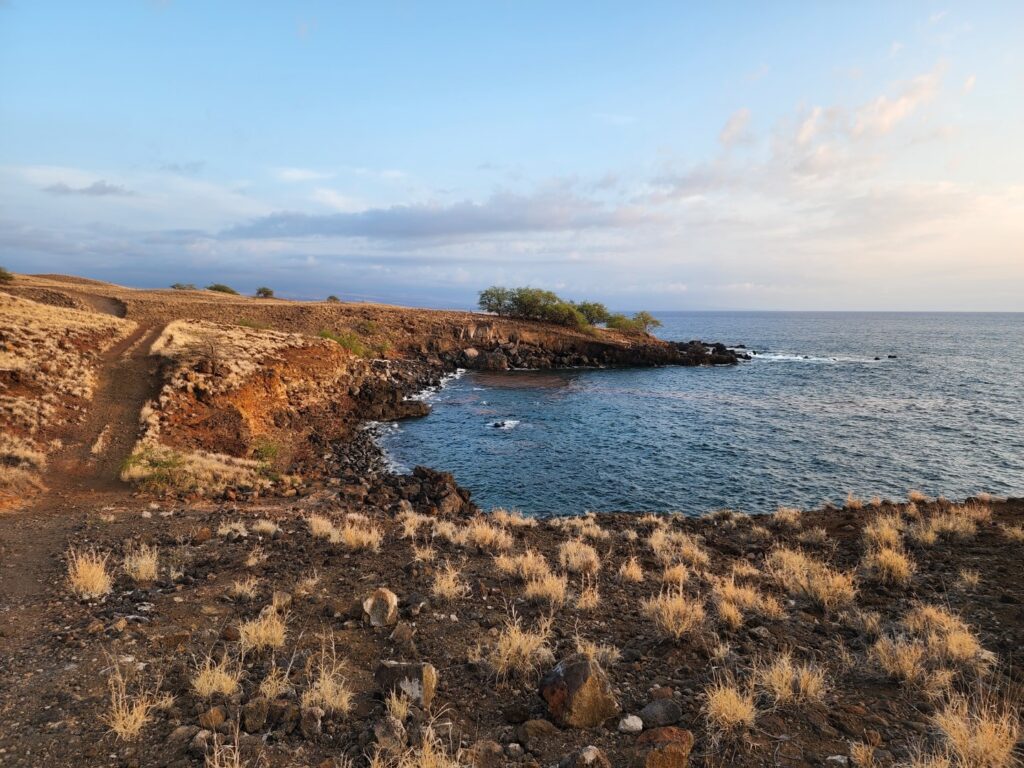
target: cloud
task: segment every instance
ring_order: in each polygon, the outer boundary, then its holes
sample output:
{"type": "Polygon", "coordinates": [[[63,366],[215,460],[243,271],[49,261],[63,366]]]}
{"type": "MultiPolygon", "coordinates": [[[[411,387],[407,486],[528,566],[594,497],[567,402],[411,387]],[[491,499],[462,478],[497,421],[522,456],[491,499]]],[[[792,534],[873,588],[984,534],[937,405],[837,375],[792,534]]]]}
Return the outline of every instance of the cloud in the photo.
{"type": "Polygon", "coordinates": [[[729,148],[752,139],[748,129],[751,117],[751,113],[749,109],[745,108],[741,108],[734,112],[730,117],[720,132],[719,139],[722,145],[729,148]]]}
{"type": "Polygon", "coordinates": [[[934,71],[917,77],[902,86],[898,94],[894,97],[880,96],[857,110],[853,130],[853,136],[880,136],[891,132],[896,125],[910,117],[918,108],[934,99],[938,92],[940,81],[940,70],[934,71]]]}
{"type": "Polygon", "coordinates": [[[593,118],[598,121],[613,126],[625,126],[633,124],[637,121],[634,116],[622,114],[605,112],[598,112],[593,114],[593,118]]]}
{"type": "Polygon", "coordinates": [[[276,173],[277,177],[282,181],[289,182],[302,182],[320,180],[331,178],[334,175],[331,173],[301,168],[279,168],[276,173]]]}
{"type": "Polygon", "coordinates": [[[968,94],[972,92],[975,87],[976,83],[976,75],[972,74],[965,79],[963,86],[963,93],[968,94]]]}
{"type": "Polygon", "coordinates": [[[949,13],[949,9],[946,9],[932,13],[929,17],[929,23],[933,25],[937,24],[943,20],[949,13]]]}
{"type": "Polygon", "coordinates": [[[63,182],[55,183],[43,188],[46,192],[56,195],[78,195],[99,197],[104,196],[132,196],[136,194],[123,186],[111,184],[102,179],[85,186],[73,187],[63,182]]]}
{"type": "Polygon", "coordinates": [[[482,203],[465,201],[449,205],[429,204],[403,205],[324,215],[313,215],[296,212],[276,212],[226,230],[222,236],[229,238],[283,238],[338,237],[398,240],[425,238],[455,238],[505,233],[560,232],[609,227],[625,227],[637,225],[647,216],[633,208],[608,208],[597,202],[557,190],[528,196],[505,193],[495,194],[482,203]]]}
{"type": "Polygon", "coordinates": [[[189,161],[187,162],[176,162],[165,164],[160,166],[160,170],[179,175],[188,176],[193,176],[199,174],[205,167],[205,161],[189,161]]]}

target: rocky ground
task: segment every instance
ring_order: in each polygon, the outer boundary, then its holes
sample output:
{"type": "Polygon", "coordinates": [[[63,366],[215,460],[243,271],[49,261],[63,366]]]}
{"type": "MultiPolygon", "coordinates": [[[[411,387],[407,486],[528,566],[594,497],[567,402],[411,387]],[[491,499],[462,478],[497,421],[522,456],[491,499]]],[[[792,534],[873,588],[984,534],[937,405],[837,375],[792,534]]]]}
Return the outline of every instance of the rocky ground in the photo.
{"type": "Polygon", "coordinates": [[[0,523],[0,766],[224,766],[627,766],[824,765],[1007,766],[1019,760],[1024,598],[1018,549],[1024,538],[1024,499],[850,501],[843,507],[754,518],[725,510],[700,519],[626,515],[530,520],[502,511],[482,512],[452,477],[426,468],[398,477],[384,468],[365,421],[415,415],[424,405],[406,397],[460,364],[491,368],[580,364],[730,363],[737,357],[722,346],[569,335],[465,313],[429,313],[370,307],[330,307],[335,329],[368,321],[361,344],[402,353],[371,360],[316,335],[324,320],[319,305],[177,296],[36,277],[19,286],[26,297],[52,305],[127,315],[135,334],[94,361],[94,396],[42,476],[47,491],[0,523]],[[209,462],[252,473],[217,476],[209,462]],[[120,481],[127,467],[137,470],[135,490],[120,481]],[[121,465],[148,445],[147,463],[121,465]],[[224,314],[243,311],[250,319],[239,327],[224,314]],[[275,318],[282,331],[252,327],[275,318]]]}

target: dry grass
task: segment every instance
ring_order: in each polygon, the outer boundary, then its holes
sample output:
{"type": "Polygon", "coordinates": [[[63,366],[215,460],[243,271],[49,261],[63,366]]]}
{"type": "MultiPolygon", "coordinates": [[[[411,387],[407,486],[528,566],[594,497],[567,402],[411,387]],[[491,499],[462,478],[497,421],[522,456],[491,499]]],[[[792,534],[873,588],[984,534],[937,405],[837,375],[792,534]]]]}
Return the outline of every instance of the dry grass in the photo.
{"type": "Polygon", "coordinates": [[[725,601],[718,603],[716,608],[719,619],[722,625],[732,631],[736,631],[743,625],[744,619],[743,613],[741,609],[733,603],[725,601]]]}
{"type": "Polygon", "coordinates": [[[518,510],[507,510],[499,508],[493,510],[490,514],[491,519],[499,525],[509,528],[532,528],[537,526],[538,522],[535,518],[523,516],[518,510]]]}
{"type": "Polygon", "coordinates": [[[601,600],[599,590],[597,584],[589,581],[581,586],[576,602],[576,608],[579,610],[587,611],[596,609],[600,604],[601,600]]]}
{"type": "Polygon", "coordinates": [[[231,596],[237,599],[248,600],[254,599],[259,591],[259,580],[255,577],[249,576],[242,579],[234,580],[228,591],[231,596]]]}
{"type": "Polygon", "coordinates": [[[233,535],[240,538],[244,538],[248,537],[248,529],[246,523],[241,520],[236,520],[232,521],[224,521],[220,523],[217,529],[217,535],[221,537],[227,537],[233,535]]]}
{"type": "Polygon", "coordinates": [[[427,563],[433,562],[437,556],[436,550],[432,546],[428,545],[423,546],[417,545],[412,545],[412,551],[413,557],[415,561],[427,563]]]}
{"type": "Polygon", "coordinates": [[[827,682],[824,670],[810,662],[794,663],[791,654],[787,652],[778,655],[771,663],[756,665],[754,673],[755,684],[765,692],[775,706],[800,705],[819,703],[823,701],[827,688],[827,682]]]}
{"type": "Polygon", "coordinates": [[[783,547],[779,547],[771,552],[766,563],[768,573],[776,582],[792,596],[805,598],[828,611],[851,604],[857,594],[853,575],[832,569],[824,563],[800,551],[783,547]]]}
{"type": "Polygon", "coordinates": [[[972,768],[1007,768],[1020,763],[1013,753],[1021,737],[1021,726],[1019,713],[1013,708],[979,697],[969,701],[957,696],[933,716],[933,721],[944,737],[946,747],[957,765],[972,768]]]}
{"type": "Polygon", "coordinates": [[[703,627],[706,617],[704,606],[699,599],[692,599],[685,594],[681,588],[671,589],[664,589],[659,595],[643,602],[643,611],[651,618],[662,633],[676,640],[696,632],[703,627]]]}
{"type": "Polygon", "coordinates": [[[319,707],[329,714],[346,714],[350,711],[354,695],[343,675],[345,665],[337,656],[334,639],[321,639],[321,647],[319,655],[315,658],[307,671],[311,683],[301,696],[302,707],[319,707]]]}
{"type": "Polygon", "coordinates": [[[383,533],[374,526],[358,522],[348,522],[341,528],[334,531],[329,540],[336,544],[340,543],[348,549],[355,551],[363,550],[378,552],[383,541],[383,533]]]}
{"type": "Polygon", "coordinates": [[[155,691],[141,691],[135,694],[129,693],[127,683],[119,667],[115,664],[113,671],[108,680],[110,699],[110,706],[103,720],[120,741],[131,741],[137,739],[143,729],[152,719],[152,712],[162,704],[155,691]]]}
{"type": "Polygon", "coordinates": [[[850,762],[857,768],[872,768],[876,763],[875,755],[876,749],[874,745],[867,743],[858,741],[850,744],[850,762]]]}
{"type": "Polygon", "coordinates": [[[264,536],[272,536],[280,531],[280,527],[273,521],[266,519],[260,519],[255,522],[252,528],[254,532],[264,536]]]}
{"type": "Polygon", "coordinates": [[[389,693],[385,701],[387,714],[400,722],[404,722],[408,717],[411,711],[411,703],[409,697],[405,694],[393,689],[389,693]]]}
{"type": "Polygon", "coordinates": [[[524,597],[529,600],[546,602],[553,606],[559,606],[565,603],[568,584],[567,578],[553,573],[548,573],[542,576],[536,576],[527,580],[524,591],[524,597]]]}
{"type": "Polygon", "coordinates": [[[508,619],[488,657],[500,678],[507,678],[514,674],[525,679],[534,676],[542,666],[551,662],[554,656],[549,644],[552,621],[550,617],[540,620],[534,630],[524,629],[518,617],[513,614],[508,619]]]}
{"type": "Polygon", "coordinates": [[[225,654],[217,663],[208,655],[196,667],[191,680],[191,686],[196,695],[206,700],[216,695],[220,695],[226,697],[231,696],[240,689],[241,670],[240,665],[231,662],[225,654]]]}
{"type": "Polygon", "coordinates": [[[1024,525],[1018,525],[1008,525],[1000,527],[1000,531],[1005,538],[1014,543],[1024,543],[1024,525]]]}
{"type": "Polygon", "coordinates": [[[595,518],[591,513],[586,515],[563,518],[561,521],[561,528],[572,531],[577,537],[584,538],[589,538],[593,540],[604,540],[610,537],[610,533],[599,526],[595,518]]]}
{"type": "Polygon", "coordinates": [[[724,736],[735,736],[748,731],[754,726],[757,716],[757,711],[752,690],[741,688],[732,678],[724,678],[713,683],[705,688],[702,695],[704,701],[703,710],[709,731],[717,738],[724,736]]]}
{"type": "Polygon", "coordinates": [[[544,555],[532,549],[527,549],[525,553],[513,556],[504,554],[496,556],[494,562],[500,572],[510,575],[515,575],[524,580],[547,576],[552,571],[544,555]]]}
{"type": "Polygon", "coordinates": [[[679,564],[665,566],[662,572],[661,579],[663,583],[679,586],[685,585],[689,581],[690,573],[686,565],[679,564]]]}
{"type": "Polygon", "coordinates": [[[573,539],[563,543],[559,549],[559,562],[562,567],[573,573],[579,573],[596,574],[601,566],[601,561],[597,551],[590,545],[579,539],[573,539]]]}
{"type": "Polygon", "coordinates": [[[332,539],[336,534],[336,529],[334,523],[330,518],[312,512],[306,519],[310,532],[314,538],[321,538],[332,539]]]}
{"type": "Polygon", "coordinates": [[[921,546],[928,547],[932,546],[938,541],[939,533],[936,529],[931,519],[917,521],[909,527],[907,532],[910,539],[921,546]]]}
{"type": "Polygon", "coordinates": [[[265,649],[274,649],[281,648],[284,644],[287,633],[287,624],[286,617],[279,614],[271,605],[263,610],[258,618],[239,624],[240,644],[243,652],[258,651],[265,649]]]}
{"type": "Polygon", "coordinates": [[[907,586],[916,570],[916,565],[907,555],[897,549],[886,547],[871,549],[865,554],[861,564],[870,579],[880,583],[899,586],[907,586]]]}
{"type": "Polygon", "coordinates": [[[160,551],[155,547],[146,544],[142,544],[137,547],[133,547],[125,551],[124,570],[133,581],[147,584],[156,581],[160,570],[160,551]]]}
{"type": "Polygon", "coordinates": [[[957,588],[963,590],[974,590],[979,587],[981,580],[981,575],[979,571],[971,569],[963,568],[958,571],[957,588]]]}
{"type": "Polygon", "coordinates": [[[450,543],[459,546],[464,546],[468,539],[468,533],[466,528],[462,527],[458,527],[452,522],[448,520],[434,520],[433,529],[433,537],[450,543]]]}
{"type": "Polygon", "coordinates": [[[897,513],[887,515],[879,515],[867,523],[864,528],[864,535],[869,545],[874,548],[890,548],[895,549],[901,547],[904,524],[902,519],[897,513]]]}
{"type": "Polygon", "coordinates": [[[802,523],[802,514],[801,510],[794,508],[782,506],[772,515],[771,521],[781,528],[798,529],[802,523]]]}
{"type": "Polygon", "coordinates": [[[454,600],[466,594],[468,587],[462,580],[459,569],[447,561],[445,567],[437,570],[434,576],[431,593],[436,597],[445,600],[454,600]]]}
{"type": "Polygon", "coordinates": [[[691,535],[678,531],[674,531],[661,527],[654,530],[648,538],[648,544],[662,565],[666,566],[679,562],[687,564],[695,568],[706,568],[710,562],[710,556],[704,548],[691,535]]]}
{"type": "Polygon", "coordinates": [[[827,531],[824,527],[817,526],[812,528],[801,531],[797,536],[797,540],[801,543],[808,546],[814,546],[818,547],[826,545],[829,541],[829,535],[827,531]]]}
{"type": "Polygon", "coordinates": [[[864,505],[863,501],[851,492],[848,495],[845,501],[845,508],[852,510],[859,510],[863,509],[864,505]]]}
{"type": "Polygon", "coordinates": [[[95,549],[81,550],[72,549],[67,553],[68,570],[67,577],[69,586],[73,592],[82,598],[93,599],[101,597],[111,592],[113,584],[112,579],[107,570],[108,554],[100,554],[95,549]]]}
{"type": "Polygon", "coordinates": [[[249,568],[253,568],[264,563],[269,559],[269,555],[262,546],[256,545],[248,553],[244,562],[245,566],[249,568]]]}
{"type": "Polygon", "coordinates": [[[137,484],[149,491],[159,493],[168,491],[201,495],[219,495],[228,488],[244,486],[263,490],[273,485],[267,464],[261,461],[196,450],[188,451],[178,450],[151,440],[144,439],[139,441],[122,467],[120,475],[122,481],[137,484]]]}
{"type": "Polygon", "coordinates": [[[620,580],[632,583],[642,583],[644,580],[644,571],[638,560],[635,556],[631,556],[629,559],[621,564],[618,573],[620,580]]]}
{"type": "Polygon", "coordinates": [[[910,490],[908,493],[908,499],[911,503],[918,504],[925,504],[929,502],[929,497],[917,490],[910,490]]]}
{"type": "Polygon", "coordinates": [[[466,531],[468,542],[486,551],[506,551],[512,548],[514,543],[512,535],[502,527],[488,523],[486,519],[478,518],[471,522],[466,531]]]}
{"type": "Polygon", "coordinates": [[[881,638],[871,647],[869,655],[890,677],[916,684],[922,684],[926,680],[928,672],[926,665],[927,650],[923,644],[915,640],[909,640],[902,638],[886,638],[881,638]]]}
{"type": "Polygon", "coordinates": [[[597,661],[602,667],[607,668],[617,663],[621,658],[621,651],[613,645],[605,644],[600,644],[583,638],[577,634],[574,641],[577,653],[597,661]]]}
{"type": "Polygon", "coordinates": [[[418,535],[419,529],[423,526],[431,521],[430,516],[419,514],[410,509],[406,509],[398,515],[398,521],[402,527],[402,538],[415,539],[418,535]]]}

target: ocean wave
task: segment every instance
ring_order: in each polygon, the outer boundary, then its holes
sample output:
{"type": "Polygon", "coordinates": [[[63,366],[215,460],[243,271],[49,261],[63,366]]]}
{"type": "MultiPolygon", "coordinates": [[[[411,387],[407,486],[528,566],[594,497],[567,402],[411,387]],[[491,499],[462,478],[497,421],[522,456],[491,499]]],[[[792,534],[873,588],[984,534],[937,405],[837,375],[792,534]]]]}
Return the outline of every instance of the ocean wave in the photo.
{"type": "Polygon", "coordinates": [[[823,364],[846,363],[872,363],[881,362],[885,359],[880,356],[875,358],[844,356],[821,356],[782,352],[760,352],[752,351],[752,359],[768,362],[789,362],[823,364]]]}
{"type": "Polygon", "coordinates": [[[436,386],[428,387],[414,394],[407,396],[405,400],[424,401],[428,401],[438,394],[448,385],[452,382],[458,380],[466,373],[466,369],[459,368],[452,373],[444,375],[436,386]]]}
{"type": "Polygon", "coordinates": [[[509,419],[507,420],[503,420],[491,423],[490,427],[503,430],[509,430],[513,429],[521,423],[520,420],[509,419]]]}

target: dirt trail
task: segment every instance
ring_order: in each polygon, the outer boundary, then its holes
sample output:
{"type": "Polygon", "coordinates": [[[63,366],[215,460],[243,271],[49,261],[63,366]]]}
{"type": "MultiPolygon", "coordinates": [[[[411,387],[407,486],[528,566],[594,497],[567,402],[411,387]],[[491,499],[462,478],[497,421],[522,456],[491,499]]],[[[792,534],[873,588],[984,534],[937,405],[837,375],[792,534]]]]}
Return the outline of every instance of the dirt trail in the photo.
{"type": "Polygon", "coordinates": [[[119,468],[133,446],[138,430],[138,414],[143,404],[159,390],[155,362],[147,354],[161,327],[142,327],[104,353],[95,392],[86,420],[64,438],[65,448],[51,459],[44,481],[48,490],[25,510],[0,517],[0,623],[6,626],[0,633],[0,652],[12,650],[29,638],[38,623],[48,587],[62,579],[61,556],[73,528],[81,522],[80,512],[85,508],[95,509],[124,503],[131,489],[118,479],[119,468]]]}

